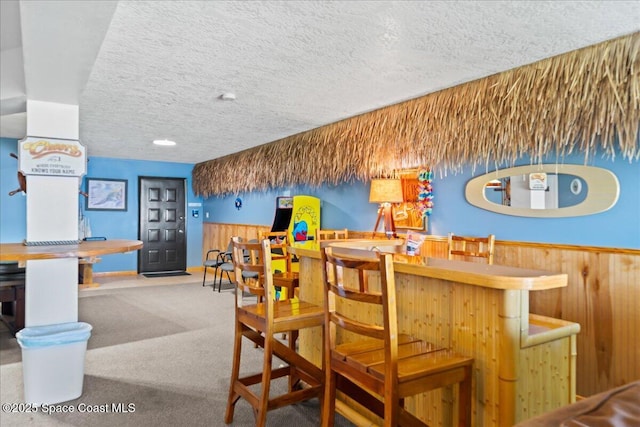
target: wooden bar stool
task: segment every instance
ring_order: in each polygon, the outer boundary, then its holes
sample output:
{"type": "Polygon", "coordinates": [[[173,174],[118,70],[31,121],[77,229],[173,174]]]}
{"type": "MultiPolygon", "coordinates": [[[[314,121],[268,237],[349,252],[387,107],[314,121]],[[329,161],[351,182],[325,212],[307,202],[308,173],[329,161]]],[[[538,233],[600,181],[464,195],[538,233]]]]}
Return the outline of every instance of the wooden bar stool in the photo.
{"type": "Polygon", "coordinates": [[[369,251],[327,247],[322,252],[325,299],[325,323],[327,330],[325,336],[324,355],[326,370],[326,386],[322,420],[322,426],[334,426],[336,388],[384,420],[384,426],[409,425],[427,425],[404,408],[404,398],[442,387],[458,384],[458,426],[471,426],[471,380],[473,359],[410,336],[398,333],[397,320],[396,293],[392,255],[369,251]],[[369,278],[376,278],[370,285],[369,278]]]}
{"type": "MultiPolygon", "coordinates": [[[[273,273],[274,285],[276,288],[276,300],[294,297],[294,293],[297,289],[299,285],[299,280],[298,273],[293,271],[291,254],[287,250],[289,239],[287,230],[281,231],[269,231],[259,233],[260,240],[269,239],[271,246],[271,257],[274,274],[273,273]]],[[[294,331],[292,339],[297,339],[298,334],[294,331]]],[[[283,334],[283,340],[287,334],[283,334]]]]}
{"type": "Polygon", "coordinates": [[[346,239],[348,239],[348,229],[316,229],[316,241],[346,239]]]}
{"type": "Polygon", "coordinates": [[[295,352],[295,341],[290,339],[287,346],[276,339],[276,335],[284,332],[291,333],[302,328],[324,326],[324,312],[322,307],[304,301],[288,299],[275,302],[271,260],[272,249],[269,240],[264,240],[260,243],[240,242],[236,236],[232,240],[236,288],[235,327],[233,363],[228,403],[225,418],[227,424],[232,422],[236,403],[241,397],[247,400],[253,408],[257,426],[265,426],[267,411],[316,397],[318,397],[322,406],[324,387],[324,374],[322,370],[295,352]],[[240,362],[243,336],[247,338],[264,349],[263,363],[261,372],[240,377],[240,362]],[[271,380],[289,376],[288,392],[272,398],[270,392],[271,380]],[[257,302],[244,304],[243,292],[248,292],[258,297],[257,302]],[[271,368],[274,354],[288,366],[277,368],[271,368]],[[250,387],[259,384],[259,390],[256,394],[250,387]]]}
{"type": "Polygon", "coordinates": [[[491,234],[486,237],[481,237],[459,236],[449,232],[448,239],[448,259],[453,260],[455,256],[461,257],[459,260],[481,262],[485,262],[488,264],[493,264],[495,236],[491,234]]]}
{"type": "Polygon", "coordinates": [[[278,231],[261,232],[259,235],[259,240],[261,241],[265,239],[269,240],[271,244],[271,254],[272,262],[275,261],[274,270],[278,270],[281,272],[292,272],[292,261],[291,254],[287,252],[287,247],[289,244],[289,239],[288,230],[278,231]]]}

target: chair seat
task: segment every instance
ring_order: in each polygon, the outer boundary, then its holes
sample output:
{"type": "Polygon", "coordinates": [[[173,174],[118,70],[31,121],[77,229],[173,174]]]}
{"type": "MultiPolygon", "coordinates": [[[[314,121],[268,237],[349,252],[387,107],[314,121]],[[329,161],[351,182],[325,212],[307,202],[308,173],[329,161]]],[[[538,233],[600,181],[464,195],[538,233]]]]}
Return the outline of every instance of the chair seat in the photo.
{"type": "MultiPolygon", "coordinates": [[[[377,364],[384,359],[384,342],[380,341],[379,346],[365,350],[357,351],[353,345],[349,346],[351,351],[347,354],[342,352],[340,345],[335,350],[335,355],[350,364],[357,366],[369,367],[377,364]]],[[[420,354],[432,352],[441,349],[433,344],[420,340],[415,339],[409,336],[405,336],[400,340],[399,338],[398,353],[398,359],[413,357],[420,354]]],[[[366,342],[364,346],[369,347],[374,343],[366,342]]]]}
{"type": "MultiPolygon", "coordinates": [[[[462,368],[473,365],[473,359],[456,353],[448,349],[439,349],[406,357],[398,360],[398,383],[401,385],[406,382],[429,375],[433,375],[445,372],[450,372],[457,368],[462,368]]],[[[380,363],[369,367],[369,373],[380,380],[384,380],[384,364],[380,363]]],[[[458,379],[452,379],[446,383],[461,381],[464,377],[464,372],[460,370],[458,379]]]]}
{"type": "Polygon", "coordinates": [[[220,261],[214,260],[207,260],[202,264],[206,267],[210,267],[213,268],[218,266],[222,263],[220,261]]]}
{"type": "MultiPolygon", "coordinates": [[[[274,333],[283,332],[315,326],[321,326],[324,322],[324,311],[322,307],[303,301],[288,299],[286,300],[274,302],[273,306],[274,310],[273,329],[274,333]]],[[[265,321],[265,303],[258,303],[238,308],[238,315],[248,324],[256,329],[261,330],[265,321]]]]}
{"type": "MultiPolygon", "coordinates": [[[[398,384],[420,378],[428,374],[436,374],[472,364],[474,359],[456,354],[450,350],[441,348],[432,343],[416,339],[408,335],[399,335],[398,356],[398,384]]],[[[368,373],[379,380],[384,382],[385,363],[384,344],[382,340],[372,339],[338,345],[332,352],[332,358],[339,360],[359,371],[368,373]]]]}
{"type": "Polygon", "coordinates": [[[255,279],[259,277],[259,274],[255,272],[242,272],[242,274],[243,278],[248,279],[255,279]]]}
{"type": "MultiPolygon", "coordinates": [[[[360,340],[353,342],[349,342],[337,345],[335,349],[332,352],[332,357],[345,359],[356,355],[376,350],[383,349],[384,345],[384,341],[377,339],[366,339],[364,340],[360,340]]],[[[398,340],[399,344],[405,344],[420,341],[408,334],[398,334],[398,340]]]]}

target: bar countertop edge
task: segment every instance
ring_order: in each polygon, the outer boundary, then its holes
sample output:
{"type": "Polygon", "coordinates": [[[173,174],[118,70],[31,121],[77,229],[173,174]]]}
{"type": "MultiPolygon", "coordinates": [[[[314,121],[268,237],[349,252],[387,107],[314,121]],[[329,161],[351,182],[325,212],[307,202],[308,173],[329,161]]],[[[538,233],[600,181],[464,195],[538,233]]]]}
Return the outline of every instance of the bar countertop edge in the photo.
{"type": "Polygon", "coordinates": [[[111,254],[128,252],[140,249],[144,245],[140,240],[126,240],[114,239],[116,240],[96,241],[84,241],[78,244],[66,245],[28,246],[21,243],[6,243],[0,244],[0,261],[17,261],[68,258],[81,258],[107,254],[111,254]]]}
{"type": "MultiPolygon", "coordinates": [[[[485,264],[461,261],[405,255],[395,253],[394,258],[395,273],[426,277],[503,290],[526,290],[530,291],[543,290],[566,287],[568,283],[568,275],[564,273],[557,273],[541,270],[526,269],[515,267],[485,264]]],[[[320,260],[320,251],[304,248],[288,247],[289,252],[299,257],[306,257],[320,260]]]]}

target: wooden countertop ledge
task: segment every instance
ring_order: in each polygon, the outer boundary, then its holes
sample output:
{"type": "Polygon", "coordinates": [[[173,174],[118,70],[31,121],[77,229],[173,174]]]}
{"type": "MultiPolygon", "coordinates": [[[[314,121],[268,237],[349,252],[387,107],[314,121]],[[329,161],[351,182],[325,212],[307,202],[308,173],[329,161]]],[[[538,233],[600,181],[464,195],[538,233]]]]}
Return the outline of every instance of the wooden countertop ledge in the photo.
{"type": "MultiPolygon", "coordinates": [[[[527,290],[532,291],[558,288],[567,286],[568,280],[568,274],[498,265],[490,265],[479,263],[415,256],[410,256],[399,253],[394,253],[394,267],[396,273],[408,274],[445,280],[490,288],[506,290],[527,290]]],[[[345,241],[326,243],[332,246],[367,249],[375,245],[376,241],[366,240],[350,242],[345,241]]],[[[300,257],[320,258],[320,251],[300,248],[289,247],[290,252],[300,257]]],[[[386,247],[397,248],[401,247],[394,241],[377,240],[378,244],[383,243],[386,247]]]]}
{"type": "Polygon", "coordinates": [[[133,251],[142,248],[143,244],[140,240],[117,240],[93,241],[84,241],[78,244],[68,245],[27,246],[22,243],[6,243],[0,244],[0,261],[17,261],[68,258],[79,258],[90,257],[100,255],[120,253],[133,251]]]}

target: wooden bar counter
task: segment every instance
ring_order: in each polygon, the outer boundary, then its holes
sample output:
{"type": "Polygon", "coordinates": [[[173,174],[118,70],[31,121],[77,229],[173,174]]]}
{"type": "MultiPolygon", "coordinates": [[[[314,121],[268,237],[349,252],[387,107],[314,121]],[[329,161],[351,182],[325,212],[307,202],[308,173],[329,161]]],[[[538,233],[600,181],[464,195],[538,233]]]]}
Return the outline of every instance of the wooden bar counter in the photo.
{"type": "Polygon", "coordinates": [[[84,241],[78,244],[64,245],[28,246],[21,243],[6,243],[0,244],[0,261],[16,261],[37,260],[67,258],[85,258],[94,257],[100,255],[129,252],[142,248],[142,242],[137,240],[105,240],[103,241],[84,241]]]}
{"type": "MultiPolygon", "coordinates": [[[[567,286],[567,274],[433,258],[424,258],[396,253],[394,262],[397,293],[399,333],[409,334],[474,358],[472,421],[474,426],[508,426],[575,401],[576,337],[581,328],[578,324],[529,313],[529,293],[567,286]]],[[[436,390],[405,401],[407,408],[432,426],[448,426],[455,422],[452,409],[458,392],[454,390],[436,390]]],[[[322,269],[319,251],[296,248],[289,248],[299,259],[300,297],[308,301],[323,304],[322,269]]],[[[320,365],[322,338],[319,329],[300,333],[300,353],[320,365]]],[[[395,252],[398,243],[379,241],[328,243],[334,246],[371,248],[377,244],[379,250],[395,252]]],[[[361,315],[365,317],[369,315],[364,309],[361,315]]]]}

